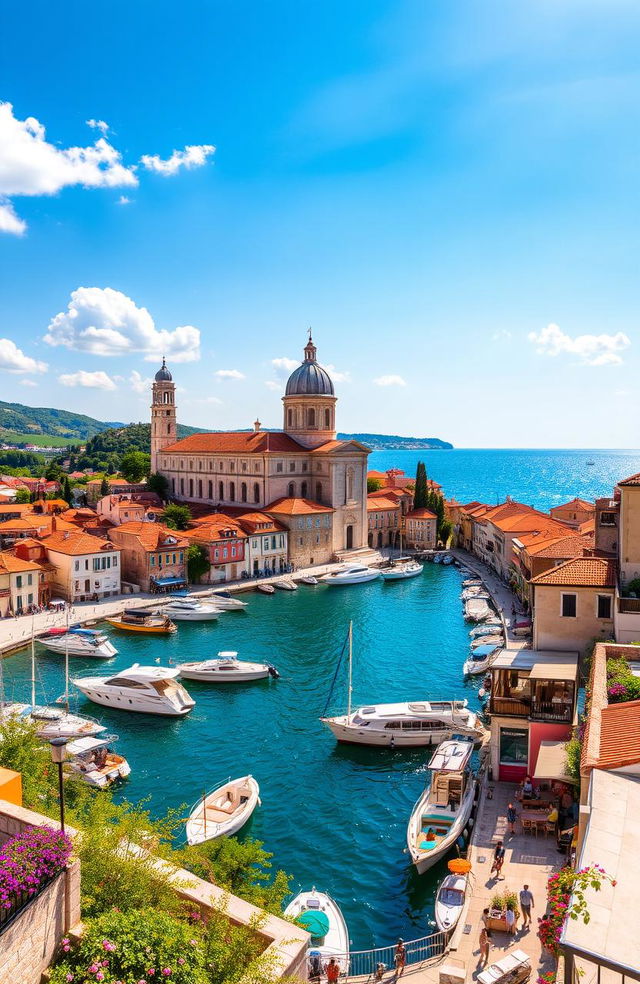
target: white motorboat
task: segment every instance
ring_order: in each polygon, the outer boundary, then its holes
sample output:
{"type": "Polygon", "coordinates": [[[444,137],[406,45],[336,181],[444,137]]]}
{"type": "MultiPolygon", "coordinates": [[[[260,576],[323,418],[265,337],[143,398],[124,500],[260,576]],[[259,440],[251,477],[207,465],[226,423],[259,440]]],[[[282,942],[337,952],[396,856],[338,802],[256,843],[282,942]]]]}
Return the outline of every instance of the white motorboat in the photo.
{"type": "Polygon", "coordinates": [[[501,645],[488,645],[481,646],[473,650],[463,666],[463,675],[478,675],[487,671],[502,647],[501,645]]]}
{"type": "Polygon", "coordinates": [[[275,667],[270,664],[242,661],[237,659],[237,652],[219,652],[218,658],[197,662],[190,662],[178,664],[178,668],[181,678],[213,683],[242,682],[264,679],[270,677],[278,679],[279,675],[275,667]]]}
{"type": "Polygon", "coordinates": [[[424,566],[410,558],[399,558],[389,567],[382,568],[380,572],[384,581],[395,581],[415,577],[423,573],[424,566]]]}
{"type": "Polygon", "coordinates": [[[96,720],[87,716],[70,713],[63,709],[54,707],[13,702],[4,702],[0,707],[0,719],[11,717],[19,717],[33,722],[36,726],[36,734],[40,737],[50,740],[59,737],[70,738],[83,735],[95,735],[107,729],[96,720]]]}
{"type": "Polygon", "coordinates": [[[186,836],[188,845],[198,844],[214,839],[235,834],[245,825],[260,802],[258,782],[249,774],[240,778],[227,780],[200,799],[193,807],[186,823],[186,836]]]}
{"type": "Polygon", "coordinates": [[[472,639],[479,638],[483,636],[492,635],[502,631],[503,628],[501,620],[496,619],[492,621],[487,621],[480,625],[476,626],[470,630],[469,634],[472,639]]]}
{"type": "Polygon", "coordinates": [[[474,599],[479,599],[489,601],[491,597],[487,591],[478,587],[471,587],[463,590],[460,596],[461,600],[465,602],[474,599]]]}
{"type": "Polygon", "coordinates": [[[278,590],[293,591],[297,590],[297,584],[290,579],[284,578],[278,580],[274,582],[274,585],[278,590]]]}
{"type": "Polygon", "coordinates": [[[390,748],[419,747],[437,744],[455,734],[467,734],[479,743],[484,736],[485,730],[476,713],[468,709],[466,700],[449,701],[426,701],[380,704],[361,707],[351,714],[321,719],[334,735],[339,742],[390,748]]]}
{"type": "Polygon", "coordinates": [[[174,679],[178,676],[179,669],[159,666],[142,666],[134,663],[131,667],[121,670],[111,677],[87,677],[73,680],[74,685],[90,700],[100,705],[132,712],[148,713],[157,715],[182,717],[189,713],[196,704],[181,684],[174,679]]]}
{"type": "Polygon", "coordinates": [[[477,781],[469,769],[468,765],[473,749],[473,741],[457,739],[443,742],[435,751],[428,765],[431,775],[431,782],[414,806],[407,828],[407,842],[412,861],[420,874],[432,867],[456,842],[466,826],[472,810],[477,781]]]}
{"type": "Polygon", "coordinates": [[[495,645],[504,646],[504,637],[501,632],[495,631],[494,633],[478,637],[471,641],[470,646],[472,651],[486,645],[495,645]]]}
{"type": "Polygon", "coordinates": [[[491,611],[485,599],[471,598],[465,602],[465,620],[477,621],[482,621],[490,615],[491,611]]]}
{"type": "Polygon", "coordinates": [[[126,759],[112,750],[110,746],[114,744],[118,739],[114,734],[100,737],[80,737],[68,743],[66,747],[67,764],[71,772],[81,778],[85,783],[96,788],[106,788],[130,775],[131,769],[126,759]]]}
{"type": "MultiPolygon", "coordinates": [[[[468,884],[468,873],[461,873],[450,872],[442,881],[437,891],[435,903],[435,919],[439,932],[451,933],[456,926],[463,911],[468,884]]],[[[449,863],[454,866],[468,867],[467,872],[471,867],[470,863],[460,859],[449,863]]]]}
{"type": "Polygon", "coordinates": [[[483,587],[483,583],[482,578],[472,577],[465,579],[462,583],[462,587],[465,588],[475,586],[483,587]]]}
{"type": "Polygon", "coordinates": [[[38,642],[50,651],[64,654],[68,652],[69,656],[83,656],[108,659],[114,657],[118,652],[104,632],[80,627],[75,627],[68,630],[64,629],[52,629],[44,635],[38,638],[38,642]]]}
{"type": "Polygon", "coordinates": [[[207,605],[191,599],[181,599],[175,600],[163,606],[159,609],[160,613],[174,621],[208,621],[217,619],[221,611],[214,605],[207,605]]]}
{"type": "Polygon", "coordinates": [[[318,578],[312,575],[306,575],[299,578],[299,583],[313,586],[319,584],[318,578]]]}
{"type": "Polygon", "coordinates": [[[325,584],[338,586],[363,583],[371,581],[380,577],[380,570],[368,567],[362,564],[352,564],[343,567],[320,578],[321,583],[325,584]]]}
{"type": "Polygon", "coordinates": [[[247,608],[247,603],[234,596],[230,592],[220,591],[214,591],[211,596],[211,599],[217,607],[222,610],[241,610],[247,608]]]}
{"type": "Polygon", "coordinates": [[[293,917],[300,926],[310,933],[310,938],[308,954],[309,960],[309,979],[324,975],[324,968],[331,958],[335,957],[342,975],[347,975],[349,968],[349,935],[344,917],[337,903],[327,894],[317,891],[314,886],[311,891],[300,892],[287,906],[284,911],[285,916],[293,917]]]}
{"type": "Polygon", "coordinates": [[[265,594],[275,594],[275,589],[273,585],[269,583],[259,583],[255,586],[257,590],[265,594]]]}

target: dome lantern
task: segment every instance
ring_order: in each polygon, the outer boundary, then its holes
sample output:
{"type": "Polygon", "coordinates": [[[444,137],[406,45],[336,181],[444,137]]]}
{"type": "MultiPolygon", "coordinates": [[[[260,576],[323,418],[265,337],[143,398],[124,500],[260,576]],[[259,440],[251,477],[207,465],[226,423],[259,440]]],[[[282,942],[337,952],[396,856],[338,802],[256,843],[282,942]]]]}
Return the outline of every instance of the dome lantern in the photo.
{"type": "Polygon", "coordinates": [[[172,382],[172,376],[166,365],[165,357],[163,355],[162,365],[160,369],[155,375],[155,382],[172,382]]]}

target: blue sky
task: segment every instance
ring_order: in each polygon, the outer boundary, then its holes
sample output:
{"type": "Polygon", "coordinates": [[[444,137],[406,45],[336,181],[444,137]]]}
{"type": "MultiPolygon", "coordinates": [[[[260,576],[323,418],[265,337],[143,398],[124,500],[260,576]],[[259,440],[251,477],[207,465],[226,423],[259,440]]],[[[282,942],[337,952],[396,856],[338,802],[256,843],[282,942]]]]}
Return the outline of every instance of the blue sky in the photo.
{"type": "Polygon", "coordinates": [[[208,427],[280,426],[282,381],[301,354],[307,326],[312,324],[320,360],[336,373],[340,430],[441,436],[460,446],[633,447],[638,445],[638,178],[640,167],[640,8],[634,0],[384,0],[164,3],[140,1],[99,6],[83,3],[14,5],[4,11],[0,75],[0,118],[0,368],[0,399],[80,410],[104,419],[148,419],[147,383],[164,348],[177,383],[180,420],[208,427]]]}

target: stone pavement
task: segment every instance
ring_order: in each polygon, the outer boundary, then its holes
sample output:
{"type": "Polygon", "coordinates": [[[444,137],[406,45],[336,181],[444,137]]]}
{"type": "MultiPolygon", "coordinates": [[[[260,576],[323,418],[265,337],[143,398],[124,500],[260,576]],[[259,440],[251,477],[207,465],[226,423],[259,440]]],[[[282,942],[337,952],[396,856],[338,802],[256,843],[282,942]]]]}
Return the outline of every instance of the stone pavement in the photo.
{"type": "Polygon", "coordinates": [[[462,549],[456,548],[450,551],[460,563],[482,579],[504,623],[506,644],[508,649],[516,649],[529,648],[531,644],[530,637],[514,636],[512,626],[514,620],[512,614],[514,604],[518,617],[523,614],[519,599],[501,579],[486,565],[480,560],[462,549]]]}

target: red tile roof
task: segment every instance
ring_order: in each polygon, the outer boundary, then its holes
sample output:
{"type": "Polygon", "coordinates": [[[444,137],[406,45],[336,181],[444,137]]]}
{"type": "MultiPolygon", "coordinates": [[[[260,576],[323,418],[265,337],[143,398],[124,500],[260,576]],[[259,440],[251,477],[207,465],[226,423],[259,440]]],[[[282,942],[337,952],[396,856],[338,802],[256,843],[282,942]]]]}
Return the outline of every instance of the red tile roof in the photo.
{"type": "Polygon", "coordinates": [[[528,545],[528,552],[539,558],[562,559],[564,560],[583,556],[586,550],[593,548],[594,542],[594,535],[589,533],[578,536],[569,536],[548,540],[537,545],[528,545]]]}
{"type": "MultiPolygon", "coordinates": [[[[139,541],[146,551],[150,552],[163,549],[167,546],[174,548],[185,548],[188,544],[188,540],[184,537],[182,531],[171,530],[159,523],[139,521],[131,521],[115,527],[110,531],[110,536],[116,538],[112,541],[116,544],[120,533],[133,537],[139,541]],[[174,542],[169,544],[165,541],[170,537],[174,542]]],[[[96,537],[91,537],[94,541],[96,537]]]]}
{"type": "Polygon", "coordinates": [[[222,531],[230,531],[235,537],[243,538],[246,536],[237,519],[233,519],[222,513],[215,513],[196,521],[196,525],[191,529],[185,531],[181,531],[183,536],[190,538],[197,538],[199,536],[208,540],[220,540],[222,531]]]}
{"type": "Polygon", "coordinates": [[[42,538],[43,545],[49,550],[67,555],[81,555],[97,553],[104,550],[113,551],[117,549],[113,544],[106,540],[91,535],[74,527],[72,531],[64,531],[59,529],[47,536],[42,538]]]}
{"type": "Polygon", "coordinates": [[[276,532],[288,532],[288,528],[282,525],[271,517],[261,512],[255,511],[238,515],[237,520],[250,535],[254,534],[258,535],[276,532]]]}
{"type": "Polygon", "coordinates": [[[335,510],[333,508],[305,498],[293,497],[283,497],[276,500],[265,508],[265,512],[292,516],[325,513],[333,513],[335,510]]]}
{"type": "Polygon", "coordinates": [[[309,449],[302,446],[288,435],[281,432],[255,431],[239,432],[202,433],[190,435],[164,448],[162,453],[230,453],[259,454],[272,452],[301,453],[309,454],[309,449]]]}
{"type": "Polygon", "coordinates": [[[38,564],[28,560],[23,560],[8,552],[0,552],[0,573],[18,573],[26,571],[38,571],[42,569],[38,564]]]}
{"type": "Polygon", "coordinates": [[[374,512],[380,510],[398,510],[399,506],[398,502],[392,498],[387,498],[383,496],[377,496],[369,495],[367,498],[367,512],[374,512]]]}
{"type": "Polygon", "coordinates": [[[546,585],[600,587],[612,588],[616,586],[617,580],[617,566],[615,560],[593,557],[582,557],[569,560],[533,578],[531,583],[535,585],[546,585]]]}
{"type": "Polygon", "coordinates": [[[595,767],[607,769],[617,769],[640,763],[640,700],[608,705],[601,710],[600,742],[599,755],[595,767]]]}
{"type": "Polygon", "coordinates": [[[595,511],[595,503],[576,497],[575,498],[566,503],[561,504],[553,507],[553,510],[564,509],[571,509],[571,508],[587,510],[591,512],[595,511]]]}
{"type": "Polygon", "coordinates": [[[410,511],[406,513],[405,518],[422,519],[437,519],[437,517],[434,513],[429,510],[425,508],[419,508],[410,511]]]}
{"type": "Polygon", "coordinates": [[[617,483],[618,486],[625,487],[636,486],[640,486],[640,472],[639,472],[617,483]]]}

